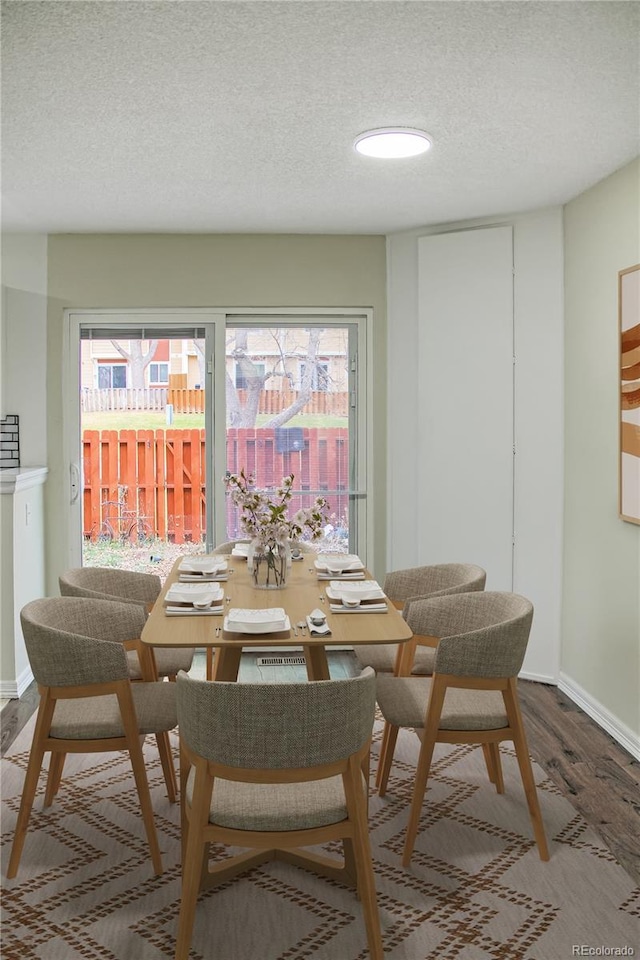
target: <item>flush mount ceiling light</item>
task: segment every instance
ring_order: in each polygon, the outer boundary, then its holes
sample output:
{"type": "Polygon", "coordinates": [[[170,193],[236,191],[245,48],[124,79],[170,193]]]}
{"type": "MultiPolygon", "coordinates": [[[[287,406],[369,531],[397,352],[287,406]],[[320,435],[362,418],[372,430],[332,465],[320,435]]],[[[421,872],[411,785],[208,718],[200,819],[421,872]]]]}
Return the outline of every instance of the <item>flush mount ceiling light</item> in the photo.
{"type": "Polygon", "coordinates": [[[363,155],[380,158],[402,158],[416,156],[429,150],[432,144],[431,138],[423,131],[417,129],[401,127],[388,127],[367,131],[359,135],[354,142],[354,149],[363,155]]]}

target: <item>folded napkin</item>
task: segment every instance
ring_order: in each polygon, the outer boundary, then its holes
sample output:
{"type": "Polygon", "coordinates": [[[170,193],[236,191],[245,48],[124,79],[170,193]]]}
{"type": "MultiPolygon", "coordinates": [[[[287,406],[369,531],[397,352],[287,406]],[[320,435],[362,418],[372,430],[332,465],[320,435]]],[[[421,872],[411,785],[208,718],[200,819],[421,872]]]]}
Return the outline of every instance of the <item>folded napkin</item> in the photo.
{"type": "Polygon", "coordinates": [[[223,612],[223,605],[211,606],[204,608],[198,608],[186,606],[167,606],[165,609],[165,616],[200,616],[221,615],[223,612]]]}
{"type": "Polygon", "coordinates": [[[333,580],[337,579],[342,580],[360,580],[365,578],[365,574],[363,570],[356,572],[347,572],[339,574],[326,572],[319,572],[317,575],[318,580],[333,580]]]}
{"type": "Polygon", "coordinates": [[[363,614],[370,613],[385,613],[389,610],[386,603],[381,604],[374,603],[362,603],[361,605],[349,607],[342,604],[330,604],[330,611],[337,613],[359,613],[363,614]]]}
{"type": "Polygon", "coordinates": [[[189,558],[183,558],[178,566],[179,571],[202,575],[220,572],[227,569],[227,561],[220,558],[205,556],[196,556],[189,558]]]}
{"type": "Polygon", "coordinates": [[[178,578],[180,582],[197,582],[201,583],[225,581],[228,580],[229,573],[227,570],[220,573],[194,574],[184,573],[180,573],[178,578]]]}
{"type": "Polygon", "coordinates": [[[319,625],[313,623],[310,616],[306,616],[306,620],[308,627],[310,636],[327,636],[331,635],[331,630],[326,621],[319,625]]]}

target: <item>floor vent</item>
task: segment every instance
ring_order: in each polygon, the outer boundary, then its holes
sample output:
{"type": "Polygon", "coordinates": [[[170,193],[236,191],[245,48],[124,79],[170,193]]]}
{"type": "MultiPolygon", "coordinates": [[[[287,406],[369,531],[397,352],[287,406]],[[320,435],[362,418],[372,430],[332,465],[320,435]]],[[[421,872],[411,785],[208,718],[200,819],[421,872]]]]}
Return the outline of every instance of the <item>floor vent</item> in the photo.
{"type": "Polygon", "coordinates": [[[306,665],[306,661],[304,656],[270,656],[272,657],[264,656],[262,657],[258,657],[256,662],[258,666],[270,666],[293,665],[306,665]]]}

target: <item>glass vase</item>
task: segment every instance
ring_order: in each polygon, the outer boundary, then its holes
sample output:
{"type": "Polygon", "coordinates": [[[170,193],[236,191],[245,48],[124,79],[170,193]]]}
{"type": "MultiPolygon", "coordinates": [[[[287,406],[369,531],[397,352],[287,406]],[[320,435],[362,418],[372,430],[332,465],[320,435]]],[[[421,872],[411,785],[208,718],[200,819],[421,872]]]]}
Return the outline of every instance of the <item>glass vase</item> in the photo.
{"type": "Polygon", "coordinates": [[[270,548],[256,548],[253,552],[252,559],[252,573],[254,586],[259,589],[278,589],[285,586],[290,566],[290,550],[288,546],[270,548]]]}

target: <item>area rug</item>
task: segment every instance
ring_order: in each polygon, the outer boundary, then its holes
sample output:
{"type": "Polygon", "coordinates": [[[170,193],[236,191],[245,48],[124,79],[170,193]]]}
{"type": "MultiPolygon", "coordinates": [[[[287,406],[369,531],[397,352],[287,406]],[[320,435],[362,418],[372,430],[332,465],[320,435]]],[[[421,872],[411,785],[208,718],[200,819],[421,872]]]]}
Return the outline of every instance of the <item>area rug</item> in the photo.
{"type": "MultiPolygon", "coordinates": [[[[411,868],[403,869],[400,859],[418,743],[412,732],[402,731],[386,798],[370,797],[370,823],[385,954],[387,960],[483,960],[561,960],[575,956],[632,956],[640,951],[640,890],[539,767],[534,767],[551,853],[550,862],[542,863],[535,848],[515,757],[504,749],[505,794],[499,797],[488,781],[479,748],[439,746],[411,868]]],[[[68,758],[60,793],[51,809],[42,810],[43,775],[17,879],[3,881],[2,960],[166,960],[174,955],[180,892],[180,807],[168,804],[154,743],[150,737],[145,750],[165,872],[160,878],[153,876],[126,754],[68,758]]],[[[286,864],[274,861],[200,897],[190,959],[199,960],[366,960],[368,954],[360,907],[352,891],[286,864]]],[[[2,871],[4,879],[33,727],[33,718],[2,762],[2,871]]],[[[376,723],[374,769],[379,747],[380,723],[376,723]]]]}

